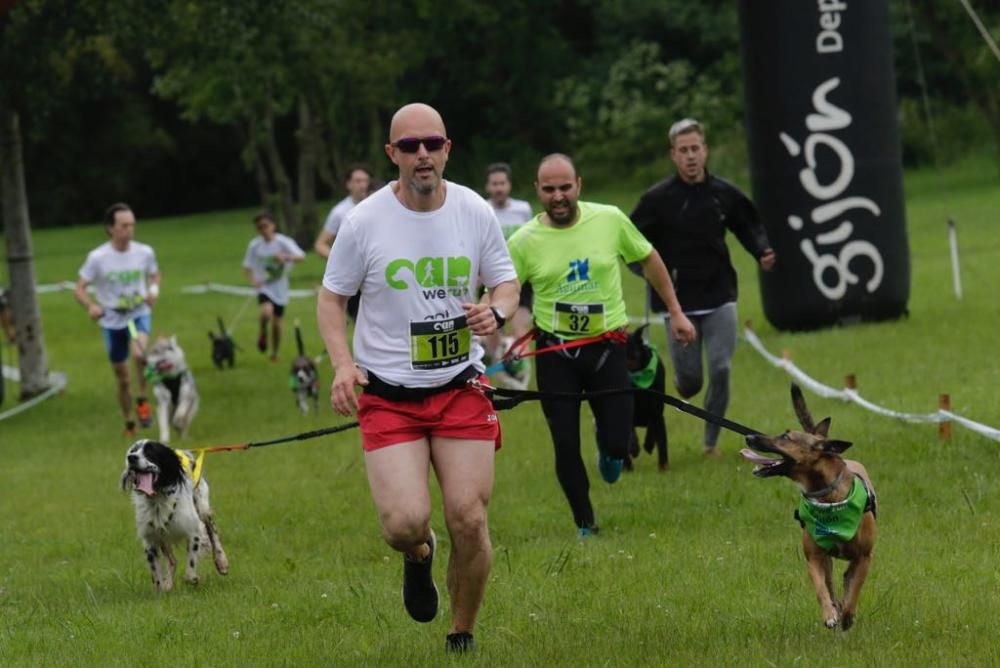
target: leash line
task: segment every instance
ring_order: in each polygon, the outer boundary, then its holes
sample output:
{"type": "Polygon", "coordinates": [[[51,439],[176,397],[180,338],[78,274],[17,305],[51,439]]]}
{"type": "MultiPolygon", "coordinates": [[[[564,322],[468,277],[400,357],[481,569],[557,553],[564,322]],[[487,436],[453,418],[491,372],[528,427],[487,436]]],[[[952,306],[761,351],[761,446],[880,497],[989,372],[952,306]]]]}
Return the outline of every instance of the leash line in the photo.
{"type": "Polygon", "coordinates": [[[675,397],[655,390],[639,388],[621,388],[582,393],[569,393],[520,390],[482,386],[482,389],[490,395],[499,395],[501,399],[491,398],[495,410],[509,410],[525,400],[554,400],[577,401],[596,397],[643,393],[655,396],[662,402],[700,419],[745,436],[763,433],[761,432],[710,412],[675,397]]]}
{"type": "Polygon", "coordinates": [[[266,441],[250,442],[238,444],[214,446],[203,448],[198,448],[190,449],[194,452],[224,452],[236,450],[244,450],[255,447],[260,447],[302,440],[306,440],[351,429],[359,426],[359,423],[356,421],[339,425],[301,433],[296,435],[283,437],[266,441]]]}

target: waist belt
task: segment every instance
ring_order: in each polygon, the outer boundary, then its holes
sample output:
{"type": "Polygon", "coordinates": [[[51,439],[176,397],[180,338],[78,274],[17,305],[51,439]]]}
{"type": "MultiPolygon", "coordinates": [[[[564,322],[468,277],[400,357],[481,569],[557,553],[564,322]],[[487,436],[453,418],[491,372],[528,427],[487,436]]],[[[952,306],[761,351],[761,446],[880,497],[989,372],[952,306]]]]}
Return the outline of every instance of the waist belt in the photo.
{"type": "Polygon", "coordinates": [[[364,387],[364,392],[390,401],[420,401],[430,396],[452,390],[465,388],[469,380],[479,377],[479,373],[474,366],[468,366],[443,385],[434,387],[408,387],[389,384],[379,378],[372,372],[368,372],[368,385],[364,387]]]}

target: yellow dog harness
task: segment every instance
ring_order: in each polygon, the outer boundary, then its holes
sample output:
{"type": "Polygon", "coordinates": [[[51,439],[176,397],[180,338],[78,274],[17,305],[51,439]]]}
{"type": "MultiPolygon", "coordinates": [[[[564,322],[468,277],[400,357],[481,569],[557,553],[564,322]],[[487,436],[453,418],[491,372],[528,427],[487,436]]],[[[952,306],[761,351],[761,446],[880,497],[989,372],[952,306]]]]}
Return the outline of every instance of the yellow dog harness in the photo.
{"type": "Polygon", "coordinates": [[[200,483],[202,472],[203,462],[205,454],[205,450],[198,450],[192,465],[192,459],[184,452],[180,450],[175,450],[175,453],[180,461],[183,469],[192,479],[194,488],[200,483]]]}

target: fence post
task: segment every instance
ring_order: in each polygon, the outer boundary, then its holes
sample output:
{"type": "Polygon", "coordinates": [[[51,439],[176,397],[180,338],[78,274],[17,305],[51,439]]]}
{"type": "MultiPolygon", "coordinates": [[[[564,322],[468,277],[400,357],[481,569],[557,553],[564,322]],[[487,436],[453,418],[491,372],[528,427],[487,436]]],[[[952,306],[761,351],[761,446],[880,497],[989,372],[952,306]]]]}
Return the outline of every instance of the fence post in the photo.
{"type": "MultiPolygon", "coordinates": [[[[938,432],[940,440],[950,440],[951,432],[951,420],[945,420],[940,422],[938,432]]],[[[950,394],[940,394],[939,399],[938,406],[940,410],[950,411],[950,394]]]]}

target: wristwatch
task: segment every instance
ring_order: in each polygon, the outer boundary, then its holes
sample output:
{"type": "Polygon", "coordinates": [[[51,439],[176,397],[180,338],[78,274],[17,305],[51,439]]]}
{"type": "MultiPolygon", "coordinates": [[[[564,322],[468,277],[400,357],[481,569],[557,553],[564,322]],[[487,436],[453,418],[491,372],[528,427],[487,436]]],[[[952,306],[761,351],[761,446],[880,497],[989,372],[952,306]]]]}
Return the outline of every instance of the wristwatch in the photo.
{"type": "Polygon", "coordinates": [[[507,319],[503,311],[499,307],[495,306],[491,306],[490,308],[495,318],[497,325],[498,329],[503,327],[506,323],[507,319]]]}

